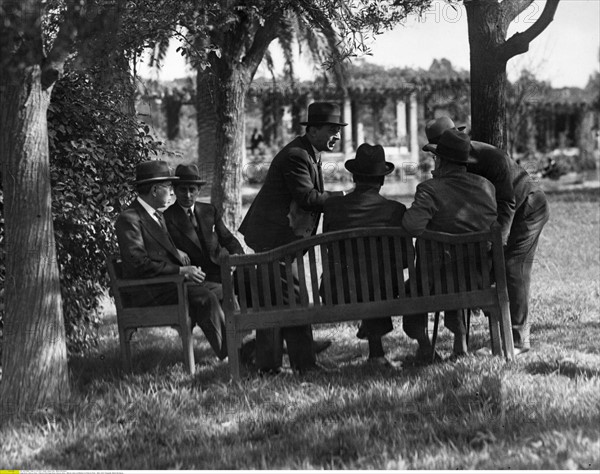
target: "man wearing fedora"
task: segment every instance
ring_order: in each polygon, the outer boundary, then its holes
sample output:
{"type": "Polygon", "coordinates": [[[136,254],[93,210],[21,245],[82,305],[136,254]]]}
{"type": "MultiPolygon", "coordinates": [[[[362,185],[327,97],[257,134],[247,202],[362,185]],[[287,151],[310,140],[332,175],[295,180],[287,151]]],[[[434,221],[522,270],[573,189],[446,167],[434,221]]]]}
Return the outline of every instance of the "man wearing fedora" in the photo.
{"type": "MultiPolygon", "coordinates": [[[[412,206],[403,214],[402,225],[407,232],[418,237],[426,229],[454,234],[458,234],[488,230],[497,218],[497,208],[494,188],[491,182],[480,176],[467,172],[467,164],[470,160],[470,140],[468,135],[455,129],[449,129],[442,133],[436,145],[430,144],[425,147],[435,155],[435,167],[432,173],[433,178],[418,184],[412,206]]],[[[404,315],[403,327],[406,334],[412,339],[416,339],[419,345],[416,359],[423,361],[432,360],[432,348],[427,331],[427,314],[404,315]]],[[[454,358],[467,353],[466,330],[461,311],[445,311],[444,324],[454,335],[454,358]]],[[[417,270],[422,266],[417,263],[417,270]]],[[[440,275],[445,275],[443,268],[440,275]]],[[[417,286],[422,279],[418,278],[417,286]]]]}
{"type": "MultiPolygon", "coordinates": [[[[290,142],[273,158],[263,185],[254,200],[239,229],[243,235],[248,246],[256,252],[266,251],[315,234],[324,203],[333,193],[325,191],[321,166],[321,153],[333,150],[340,137],[341,127],[348,124],[341,122],[341,113],[338,105],[326,102],[316,102],[308,106],[308,120],[301,125],[306,125],[306,133],[290,142]]],[[[315,359],[315,349],[310,325],[284,328],[280,332],[286,342],[291,367],[301,372],[320,368],[315,359]]],[[[276,330],[258,330],[257,335],[257,367],[266,372],[278,372],[281,366],[281,341],[276,330]]],[[[296,297],[300,287],[296,284],[290,297],[296,297]]],[[[293,270],[297,272],[297,267],[293,264],[293,270]]]]}
{"type": "MultiPolygon", "coordinates": [[[[471,141],[469,162],[467,166],[467,171],[486,178],[494,185],[498,210],[498,222],[501,227],[503,240],[508,292],[515,350],[516,355],[530,350],[530,324],[528,306],[532,267],[540,235],[544,226],[549,218],[549,211],[545,195],[535,180],[530,177],[526,170],[503,151],[491,145],[476,141],[471,141]]],[[[456,129],[454,122],[448,117],[444,116],[426,123],[426,133],[429,143],[422,149],[432,151],[427,147],[437,144],[443,132],[449,129],[456,129]]]]}
{"type": "MultiPolygon", "coordinates": [[[[189,260],[183,252],[177,249],[167,230],[163,215],[159,210],[167,206],[173,193],[172,183],[179,179],[172,175],[167,163],[163,161],[147,161],[136,165],[136,179],[134,183],[138,196],[118,217],[116,223],[116,232],[123,265],[123,277],[128,278],[148,278],[163,275],[182,274],[188,280],[197,285],[190,285],[188,289],[190,316],[193,322],[201,327],[209,343],[219,358],[223,360],[227,355],[225,333],[224,316],[218,297],[205,284],[206,273],[198,266],[189,264],[189,260]]],[[[132,303],[139,305],[168,304],[177,302],[177,288],[164,285],[152,285],[131,295],[132,303]]]]}
{"type": "MultiPolygon", "coordinates": [[[[175,176],[179,179],[174,183],[176,202],[164,211],[167,228],[177,248],[184,251],[189,257],[192,264],[201,267],[206,276],[205,282],[212,282],[220,284],[221,280],[219,257],[225,248],[230,254],[243,254],[244,251],[240,243],[224,224],[216,209],[212,204],[196,202],[201,186],[207,182],[200,179],[199,170],[196,164],[185,165],[181,164],[176,167],[175,176]]],[[[222,294],[219,284],[218,291],[222,294]]]]}
{"type": "MultiPolygon", "coordinates": [[[[352,192],[344,196],[334,196],[325,201],[323,232],[343,230],[359,227],[373,227],[400,226],[406,207],[401,203],[387,199],[379,194],[386,175],[394,171],[394,164],[385,161],[385,153],[382,145],[371,145],[364,143],[358,147],[355,158],[346,161],[345,168],[352,173],[356,186],[352,192]]],[[[381,338],[393,329],[391,317],[363,320],[356,337],[368,340],[369,350],[368,363],[390,367],[398,366],[386,358],[381,338]]],[[[344,249],[340,249],[344,295],[338,295],[335,289],[337,285],[332,281],[333,299],[334,304],[341,300],[350,301],[348,275],[344,249]]],[[[369,280],[368,294],[362,294],[358,267],[354,273],[357,277],[355,287],[358,293],[357,298],[358,302],[374,300],[372,269],[368,266],[369,280]]],[[[379,265],[380,281],[384,280],[382,257],[377,255],[370,255],[370,249],[366,249],[368,261],[378,261],[379,265]]],[[[398,291],[399,285],[404,285],[403,281],[395,281],[393,291],[398,291]]],[[[403,261],[407,262],[405,249],[390,249],[405,253],[403,261]]],[[[393,275],[397,274],[394,261],[391,262],[393,275]]],[[[381,287],[380,292],[385,293],[386,289],[381,287]]],[[[329,275],[334,276],[333,268],[329,275]]],[[[358,263],[358,258],[354,258],[354,262],[358,263]]],[[[334,264],[331,258],[329,264],[334,264]]]]}

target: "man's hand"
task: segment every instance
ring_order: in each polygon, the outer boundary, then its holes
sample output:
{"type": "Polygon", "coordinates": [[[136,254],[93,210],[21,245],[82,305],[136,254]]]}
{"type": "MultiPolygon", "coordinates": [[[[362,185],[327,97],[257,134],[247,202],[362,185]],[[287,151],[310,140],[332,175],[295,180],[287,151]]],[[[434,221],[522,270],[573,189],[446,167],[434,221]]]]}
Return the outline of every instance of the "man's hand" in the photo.
{"type": "Polygon", "coordinates": [[[182,274],[186,280],[189,280],[195,283],[200,284],[204,282],[206,275],[199,266],[183,266],[179,268],[179,274],[182,274]]]}
{"type": "Polygon", "coordinates": [[[177,249],[179,256],[180,260],[182,261],[184,265],[190,265],[191,263],[191,261],[187,253],[181,250],[177,249]]]}

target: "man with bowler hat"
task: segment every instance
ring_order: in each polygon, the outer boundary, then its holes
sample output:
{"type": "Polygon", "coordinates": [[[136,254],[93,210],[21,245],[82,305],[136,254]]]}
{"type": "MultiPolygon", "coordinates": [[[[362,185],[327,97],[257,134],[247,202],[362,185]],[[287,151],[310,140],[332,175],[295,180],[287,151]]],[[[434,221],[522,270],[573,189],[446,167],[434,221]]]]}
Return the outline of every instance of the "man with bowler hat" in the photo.
{"type": "MultiPolygon", "coordinates": [[[[530,337],[530,324],[528,306],[532,268],[540,234],[549,217],[549,211],[545,195],[535,180],[530,177],[526,170],[503,151],[491,145],[477,141],[471,141],[469,162],[467,166],[467,171],[486,178],[494,185],[498,210],[498,222],[502,229],[506,274],[513,336],[516,355],[529,351],[531,346],[530,337]]],[[[454,122],[448,117],[443,116],[426,123],[426,133],[429,143],[423,149],[427,151],[429,146],[437,144],[443,132],[449,129],[456,129],[454,122]]]]}
{"type": "MultiPolygon", "coordinates": [[[[470,160],[470,140],[468,135],[455,129],[449,129],[442,133],[437,145],[430,144],[425,147],[435,155],[435,167],[432,173],[433,178],[418,184],[412,206],[403,214],[402,225],[406,231],[417,237],[425,230],[429,230],[457,234],[489,230],[497,218],[497,208],[494,188],[491,182],[480,176],[467,172],[467,165],[470,160]]],[[[406,315],[403,319],[403,329],[410,338],[417,340],[419,346],[416,358],[420,361],[429,361],[433,359],[432,348],[427,331],[427,313],[413,315],[406,315]]],[[[466,330],[462,311],[445,311],[444,324],[454,335],[454,357],[465,355],[467,351],[466,330]]],[[[419,270],[421,266],[418,261],[416,266],[419,270]]],[[[419,288],[421,278],[416,282],[419,288]]],[[[444,268],[439,274],[445,275],[444,268]]]]}
{"type": "MultiPolygon", "coordinates": [[[[273,158],[264,183],[247,213],[239,229],[243,235],[248,246],[256,252],[266,251],[315,234],[325,201],[334,193],[325,191],[321,166],[321,153],[333,150],[340,137],[341,127],[348,125],[342,122],[339,105],[326,102],[316,102],[308,106],[308,120],[300,124],[306,125],[306,133],[290,142],[273,158]]],[[[282,328],[281,334],[286,341],[291,367],[300,372],[319,369],[315,356],[315,350],[326,348],[331,342],[327,341],[320,347],[314,347],[311,325],[282,328]]],[[[277,372],[281,369],[282,343],[277,330],[258,330],[256,342],[257,346],[256,359],[259,370],[266,372],[277,372]]],[[[288,290],[284,287],[285,297],[298,297],[299,286],[295,285],[288,290]]],[[[297,272],[297,265],[293,263],[293,271],[297,272]]]]}
{"type": "MultiPolygon", "coordinates": [[[[188,286],[189,309],[192,322],[200,326],[213,350],[220,359],[224,359],[227,355],[225,336],[224,316],[218,297],[205,285],[206,274],[198,265],[191,265],[185,253],[177,249],[167,230],[163,214],[158,210],[167,206],[173,193],[172,182],[177,182],[178,178],[172,175],[167,163],[159,160],[139,163],[136,167],[136,179],[134,183],[138,196],[118,217],[116,223],[116,232],[123,265],[123,277],[128,278],[148,278],[164,275],[180,274],[195,285],[188,286]]],[[[166,285],[151,285],[130,295],[132,303],[140,306],[177,303],[177,288],[166,285]]]]}
{"type": "MultiPolygon", "coordinates": [[[[352,173],[356,185],[354,190],[345,196],[334,196],[325,201],[323,232],[343,230],[359,227],[388,227],[400,226],[406,207],[401,203],[387,199],[379,194],[386,175],[394,171],[394,164],[386,161],[383,146],[364,143],[358,147],[355,158],[346,161],[345,168],[352,173]]],[[[369,349],[368,364],[398,368],[398,364],[386,359],[381,337],[392,331],[393,327],[390,316],[381,318],[363,320],[356,337],[368,340],[369,349]]],[[[358,265],[359,257],[354,255],[355,268],[353,274],[357,276],[355,284],[358,302],[374,301],[374,294],[372,268],[368,264],[367,275],[369,283],[366,294],[363,294],[358,265]]],[[[341,300],[350,301],[348,275],[348,267],[344,248],[340,248],[341,261],[336,263],[342,264],[342,280],[343,296],[336,293],[336,282],[331,283],[334,304],[341,300]]],[[[379,262],[379,281],[384,281],[383,255],[370,255],[370,249],[366,249],[366,262],[379,262]]],[[[399,285],[403,285],[404,281],[394,281],[392,291],[398,291],[399,285]]],[[[393,252],[405,252],[403,262],[407,262],[405,246],[401,249],[389,249],[393,252]]],[[[394,259],[391,263],[391,273],[394,277],[397,273],[394,259]]],[[[380,288],[381,295],[385,298],[386,288],[380,288]]],[[[332,268],[330,274],[333,279],[334,272],[332,268]]],[[[333,259],[328,260],[333,265],[333,259]]]]}
{"type": "Polygon", "coordinates": [[[221,294],[220,286],[221,278],[219,262],[219,256],[224,251],[234,254],[244,254],[243,248],[240,243],[225,225],[213,204],[196,202],[201,186],[206,183],[200,177],[198,166],[194,164],[187,165],[179,164],[175,171],[175,176],[179,179],[174,183],[176,202],[164,211],[167,228],[177,248],[184,251],[189,257],[192,264],[201,267],[206,276],[205,282],[217,283],[221,294]]]}

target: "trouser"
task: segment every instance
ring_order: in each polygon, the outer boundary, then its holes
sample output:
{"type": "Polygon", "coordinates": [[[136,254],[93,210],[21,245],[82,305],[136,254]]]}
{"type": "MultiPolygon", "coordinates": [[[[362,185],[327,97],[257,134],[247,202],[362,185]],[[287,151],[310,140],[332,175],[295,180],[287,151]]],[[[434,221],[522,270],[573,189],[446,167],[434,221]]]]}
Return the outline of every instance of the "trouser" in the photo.
{"type": "Polygon", "coordinates": [[[530,324],[528,306],[532,268],[540,234],[549,217],[549,211],[545,194],[540,190],[536,190],[528,195],[525,201],[516,211],[510,232],[507,244],[504,250],[506,275],[512,327],[515,347],[530,347],[530,324]]]}
{"type": "MultiPolygon", "coordinates": [[[[258,369],[265,370],[276,370],[282,366],[283,348],[283,340],[285,340],[291,367],[295,369],[302,369],[314,365],[316,361],[313,345],[312,329],[310,325],[297,326],[256,330],[256,364],[258,369]]],[[[274,280],[274,275],[269,272],[269,287],[271,291],[271,298],[272,304],[276,304],[275,284],[282,288],[283,303],[287,303],[289,297],[295,298],[296,302],[300,304],[300,282],[298,276],[297,262],[293,261],[291,266],[293,278],[293,286],[288,289],[285,264],[281,261],[279,267],[280,273],[278,282],[274,280]]],[[[258,277],[259,301],[262,301],[262,279],[260,274],[258,277]]],[[[251,291],[248,287],[246,292],[249,307],[251,304],[251,291]]]]}
{"type": "MultiPolygon", "coordinates": [[[[417,340],[421,340],[426,337],[428,337],[427,331],[428,317],[428,313],[418,313],[420,314],[406,315],[403,316],[403,329],[406,335],[411,338],[417,340]]],[[[451,311],[444,311],[444,326],[454,334],[459,336],[466,335],[465,310],[453,310],[451,311]]]]}
{"type": "MultiPolygon", "coordinates": [[[[222,287],[220,283],[206,281],[199,285],[187,285],[190,318],[193,324],[197,324],[202,330],[208,342],[218,357],[222,360],[227,356],[226,334],[224,313],[220,302],[223,297],[222,287]]],[[[173,284],[151,285],[142,289],[137,289],[131,292],[129,306],[145,306],[177,304],[177,287],[173,284]]]]}

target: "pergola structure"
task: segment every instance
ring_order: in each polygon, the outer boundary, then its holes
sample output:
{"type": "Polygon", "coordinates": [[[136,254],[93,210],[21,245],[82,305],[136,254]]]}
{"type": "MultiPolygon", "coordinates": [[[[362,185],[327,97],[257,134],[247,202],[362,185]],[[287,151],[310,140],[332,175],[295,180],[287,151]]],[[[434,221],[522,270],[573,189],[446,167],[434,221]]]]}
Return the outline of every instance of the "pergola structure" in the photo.
{"type": "Polygon", "coordinates": [[[422,71],[418,73],[412,70],[395,70],[397,74],[389,74],[351,76],[345,88],[319,81],[295,83],[274,82],[261,79],[254,81],[250,89],[248,98],[250,102],[259,103],[262,111],[263,136],[268,143],[285,141],[286,133],[282,129],[285,110],[291,112],[291,126],[293,134],[301,134],[303,130],[299,123],[306,118],[307,107],[311,102],[324,100],[336,102],[342,107],[343,120],[350,125],[342,129],[341,153],[348,158],[360,144],[366,141],[382,144],[390,155],[418,164],[419,154],[424,136],[420,137],[425,120],[435,117],[436,111],[442,110],[450,115],[464,119],[468,111],[469,82],[467,73],[456,73],[452,76],[435,77],[422,71]]]}

